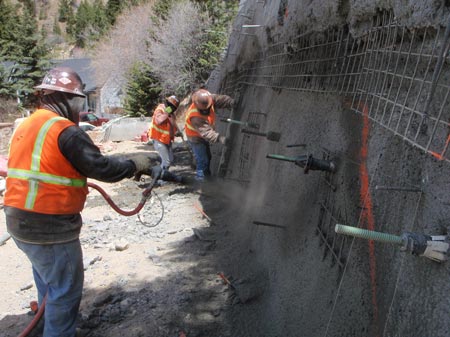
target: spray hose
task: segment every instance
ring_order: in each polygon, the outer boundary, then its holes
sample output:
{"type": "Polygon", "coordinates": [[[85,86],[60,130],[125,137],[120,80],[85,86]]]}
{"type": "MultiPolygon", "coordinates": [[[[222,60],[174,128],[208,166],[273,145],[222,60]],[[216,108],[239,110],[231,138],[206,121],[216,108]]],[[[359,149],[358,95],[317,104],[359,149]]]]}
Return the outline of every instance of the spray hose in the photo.
{"type": "Polygon", "coordinates": [[[35,315],[33,319],[25,329],[18,337],[24,337],[29,336],[29,335],[37,325],[40,320],[43,316],[44,314],[47,297],[48,294],[46,292],[46,294],[42,301],[41,305],[39,309],[35,315]]]}
{"type": "MultiPolygon", "coordinates": [[[[145,204],[147,200],[150,196],[153,188],[160,176],[161,175],[155,175],[152,180],[149,186],[142,192],[142,196],[140,201],[136,208],[128,211],[124,210],[117,206],[111,198],[106,192],[106,191],[96,184],[89,181],[86,185],[97,190],[111,207],[118,213],[125,216],[129,216],[133,215],[138,214],[145,204]]],[[[40,320],[44,314],[47,295],[44,298],[38,311],[33,319],[25,329],[18,337],[25,337],[29,335],[37,325],[40,320]]],[[[5,177],[7,176],[7,172],[0,168],[0,176],[5,177]]],[[[138,219],[145,225],[140,218],[138,219]]]]}
{"type": "MultiPolygon", "coordinates": [[[[102,196],[109,205],[118,213],[125,216],[130,216],[138,214],[145,204],[147,200],[150,196],[153,188],[159,178],[159,175],[156,175],[152,180],[149,186],[142,192],[142,196],[140,201],[136,208],[132,210],[127,211],[122,209],[117,206],[111,198],[106,192],[106,191],[96,184],[91,182],[87,182],[87,186],[96,189],[102,196]]],[[[7,177],[7,172],[0,169],[0,176],[7,177]]]]}
{"type": "Polygon", "coordinates": [[[97,190],[111,207],[115,211],[120,214],[126,216],[131,216],[139,213],[145,204],[147,200],[150,196],[153,188],[158,178],[156,176],[156,179],[154,178],[148,187],[142,192],[142,196],[140,201],[138,205],[132,210],[124,210],[118,207],[107,193],[101,187],[94,183],[90,182],[87,183],[88,186],[97,190]]]}

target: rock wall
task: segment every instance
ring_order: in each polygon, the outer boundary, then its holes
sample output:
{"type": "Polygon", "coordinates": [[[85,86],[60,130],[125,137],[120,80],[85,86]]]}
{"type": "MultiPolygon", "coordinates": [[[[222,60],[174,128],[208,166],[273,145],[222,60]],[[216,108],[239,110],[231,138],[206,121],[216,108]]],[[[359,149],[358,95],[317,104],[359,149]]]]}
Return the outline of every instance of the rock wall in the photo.
{"type": "Polygon", "coordinates": [[[219,115],[258,124],[258,132],[281,132],[280,141],[243,133],[241,126],[219,123],[218,129],[234,139],[229,149],[214,148],[214,171],[226,181],[239,181],[240,190],[230,196],[238,205],[235,213],[225,221],[234,240],[227,261],[228,273],[250,284],[255,294],[248,302],[234,306],[230,319],[236,336],[448,336],[450,330],[448,289],[449,265],[401,251],[399,246],[336,234],[333,227],[339,223],[397,235],[408,232],[433,235],[447,234],[449,213],[447,190],[450,164],[446,156],[446,146],[437,156],[432,150],[433,143],[448,140],[448,116],[446,112],[450,70],[444,64],[429,113],[436,126],[443,124],[442,135],[438,131],[426,148],[420,141],[421,127],[415,124],[417,116],[422,116],[432,87],[432,74],[439,64],[438,51],[445,42],[443,34],[449,13],[446,1],[266,1],[242,1],[223,66],[209,82],[209,90],[233,95],[239,101],[235,109],[218,111],[219,115]],[[294,163],[266,158],[269,153],[293,157],[305,154],[336,162],[337,172],[305,171],[294,163]],[[410,50],[418,54],[417,62],[409,63],[402,36],[410,36],[410,50]],[[429,46],[436,45],[434,58],[420,53],[420,45],[429,46]],[[396,23],[396,31],[382,35],[376,27],[396,23]],[[389,66],[388,52],[397,49],[397,67],[389,66]],[[430,28],[417,45],[413,32],[422,30],[430,28]],[[409,110],[407,127],[414,126],[404,132],[398,128],[409,110]],[[423,58],[431,66],[423,68],[421,78],[416,78],[423,58]],[[319,62],[320,54],[329,54],[329,61],[319,62]],[[303,68],[298,64],[315,63],[303,68]],[[316,55],[308,50],[316,47],[316,55]],[[417,131],[415,138],[408,134],[417,131]]]}

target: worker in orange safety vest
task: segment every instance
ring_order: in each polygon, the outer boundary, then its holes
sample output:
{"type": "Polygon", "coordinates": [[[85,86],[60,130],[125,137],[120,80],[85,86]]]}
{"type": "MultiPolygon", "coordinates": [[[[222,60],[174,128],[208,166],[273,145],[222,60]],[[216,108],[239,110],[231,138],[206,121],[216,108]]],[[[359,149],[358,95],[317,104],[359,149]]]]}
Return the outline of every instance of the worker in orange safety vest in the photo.
{"type": "Polygon", "coordinates": [[[147,155],[137,155],[132,158],[104,156],[86,133],[78,127],[79,115],[87,101],[83,89],[84,85],[79,75],[69,67],[58,67],[50,70],[37,88],[40,100],[39,109],[21,123],[14,132],[11,139],[7,166],[6,189],[4,197],[4,209],[7,229],[17,245],[27,256],[30,261],[37,290],[39,307],[46,300],[44,319],[44,337],[53,336],[75,337],[76,325],[84,280],[83,258],[79,237],[82,225],[81,212],[84,206],[88,192],[87,177],[107,182],[115,182],[147,170],[155,165],[147,155]]]}
{"type": "Polygon", "coordinates": [[[196,180],[202,182],[207,177],[211,175],[210,166],[211,156],[210,143],[218,143],[225,144],[229,142],[225,137],[220,135],[215,129],[216,113],[215,108],[231,108],[235,101],[230,97],[226,95],[211,94],[210,92],[204,89],[200,89],[192,94],[192,102],[186,114],[185,125],[185,132],[195,157],[196,163],[196,180]]]}
{"type": "Polygon", "coordinates": [[[148,133],[150,139],[152,139],[154,147],[157,151],[161,158],[161,166],[162,170],[161,179],[168,181],[183,182],[183,177],[174,174],[168,171],[170,167],[173,163],[174,157],[172,144],[175,136],[181,134],[176,123],[176,117],[175,112],[179,105],[179,99],[173,95],[165,98],[165,102],[158,105],[153,113],[152,120],[148,133]]]}

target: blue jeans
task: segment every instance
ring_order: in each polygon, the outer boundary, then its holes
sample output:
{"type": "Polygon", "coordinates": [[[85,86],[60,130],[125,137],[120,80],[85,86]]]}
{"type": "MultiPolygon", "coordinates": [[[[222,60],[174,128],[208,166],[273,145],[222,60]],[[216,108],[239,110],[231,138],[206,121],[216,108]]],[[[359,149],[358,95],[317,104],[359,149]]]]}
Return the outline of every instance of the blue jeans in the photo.
{"type": "Polygon", "coordinates": [[[80,241],[78,240],[67,243],[50,245],[41,245],[25,243],[15,239],[16,244],[27,256],[32,264],[33,274],[38,293],[39,306],[47,292],[47,298],[44,317],[45,321],[44,332],[43,337],[74,337],[76,334],[76,322],[81,299],[84,279],[83,261],[80,241]]]}
{"type": "Polygon", "coordinates": [[[195,157],[196,163],[196,177],[198,180],[202,180],[206,177],[211,175],[210,168],[211,153],[209,143],[197,143],[189,142],[195,157]]]}
{"type": "Polygon", "coordinates": [[[168,145],[153,139],[153,143],[154,147],[157,151],[161,158],[161,168],[167,170],[168,170],[171,165],[172,165],[174,158],[172,143],[168,145]]]}

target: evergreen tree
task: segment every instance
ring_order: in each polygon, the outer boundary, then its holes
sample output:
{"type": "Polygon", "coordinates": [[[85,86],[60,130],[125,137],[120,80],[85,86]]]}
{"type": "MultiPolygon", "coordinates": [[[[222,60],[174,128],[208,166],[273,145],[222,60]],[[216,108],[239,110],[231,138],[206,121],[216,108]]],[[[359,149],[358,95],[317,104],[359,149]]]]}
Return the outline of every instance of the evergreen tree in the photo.
{"type": "Polygon", "coordinates": [[[87,38],[87,30],[90,25],[91,19],[93,16],[91,7],[89,3],[85,0],[83,0],[80,4],[76,13],[75,18],[75,24],[73,32],[73,36],[76,42],[77,46],[82,48],[85,46],[87,38]]]}
{"type": "Polygon", "coordinates": [[[32,88],[40,81],[49,67],[49,62],[47,58],[48,52],[47,48],[43,42],[43,37],[39,33],[34,11],[34,5],[29,1],[25,1],[22,6],[13,7],[5,1],[0,1],[0,15],[1,19],[0,30],[0,61],[4,62],[8,61],[10,65],[8,69],[3,68],[2,85],[2,94],[11,97],[18,97],[26,103],[34,97],[28,95],[35,90],[32,88]]]}
{"type": "Polygon", "coordinates": [[[95,0],[93,6],[93,20],[92,24],[95,28],[95,34],[93,37],[94,40],[97,41],[107,32],[110,26],[110,21],[108,17],[107,16],[107,10],[104,4],[103,5],[103,0],[95,0]]]}
{"type": "Polygon", "coordinates": [[[109,20],[106,15],[106,10],[102,0],[95,0],[92,6],[87,0],[83,0],[78,8],[76,15],[76,21],[74,29],[76,43],[80,48],[88,47],[97,41],[106,33],[110,26],[109,20]]]}
{"type": "Polygon", "coordinates": [[[59,22],[57,18],[55,17],[54,23],[53,26],[53,33],[57,35],[61,35],[61,27],[59,26],[59,22]]]}
{"type": "Polygon", "coordinates": [[[114,25],[117,17],[120,13],[122,9],[123,1],[117,0],[108,0],[106,7],[106,15],[110,23],[110,25],[114,25]]]}
{"type": "Polygon", "coordinates": [[[153,8],[155,13],[157,17],[156,19],[160,18],[164,20],[166,20],[170,9],[175,2],[176,0],[157,0],[155,3],[153,8]]]}
{"type": "Polygon", "coordinates": [[[73,38],[75,35],[75,33],[76,17],[72,6],[69,6],[69,8],[66,14],[67,19],[66,22],[66,32],[68,35],[68,36],[73,38]]]}
{"type": "Polygon", "coordinates": [[[150,67],[142,63],[136,63],[130,72],[126,89],[125,105],[124,107],[126,112],[133,116],[137,116],[144,115],[149,116],[158,102],[159,97],[162,91],[162,89],[159,82],[153,74],[150,67]]]}
{"type": "Polygon", "coordinates": [[[72,8],[71,4],[71,0],[59,0],[58,13],[58,21],[61,22],[66,22],[68,21],[70,12],[72,8]]]}

